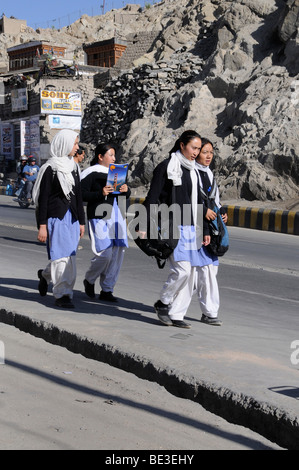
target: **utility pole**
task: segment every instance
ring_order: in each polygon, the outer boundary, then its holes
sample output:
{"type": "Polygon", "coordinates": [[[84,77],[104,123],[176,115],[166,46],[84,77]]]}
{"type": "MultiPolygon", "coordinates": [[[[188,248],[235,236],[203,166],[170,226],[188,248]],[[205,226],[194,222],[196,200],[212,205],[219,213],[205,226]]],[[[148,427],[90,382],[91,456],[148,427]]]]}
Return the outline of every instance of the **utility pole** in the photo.
{"type": "Polygon", "coordinates": [[[104,16],[105,4],[105,0],[103,0],[103,4],[101,5],[102,9],[102,13],[104,16]]]}

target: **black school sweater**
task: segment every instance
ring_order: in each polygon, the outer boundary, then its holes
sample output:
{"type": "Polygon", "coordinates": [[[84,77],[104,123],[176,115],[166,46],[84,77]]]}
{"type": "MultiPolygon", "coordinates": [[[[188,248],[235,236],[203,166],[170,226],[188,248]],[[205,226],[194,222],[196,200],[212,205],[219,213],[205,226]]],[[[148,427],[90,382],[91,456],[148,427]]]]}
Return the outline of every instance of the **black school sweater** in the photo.
{"type": "Polygon", "coordinates": [[[65,197],[56,173],[53,173],[52,167],[50,165],[45,171],[40,184],[40,193],[38,202],[37,221],[38,227],[41,225],[47,224],[47,220],[52,217],[55,218],[63,219],[69,208],[77,221],[79,221],[80,225],[85,225],[85,216],[82,198],[80,180],[77,170],[73,171],[73,175],[75,183],[74,192],[71,196],[70,201],[65,197]]]}
{"type": "Polygon", "coordinates": [[[129,198],[131,193],[129,187],[127,192],[116,195],[110,194],[107,196],[103,196],[103,189],[106,185],[107,179],[107,174],[96,171],[93,171],[86,176],[86,177],[82,179],[81,184],[83,201],[87,203],[87,216],[88,220],[98,218],[102,218],[107,217],[105,213],[101,215],[96,215],[97,208],[102,204],[106,204],[111,205],[111,210],[115,199],[122,198],[129,198]]]}
{"type": "MultiPolygon", "coordinates": [[[[183,206],[189,204],[191,205],[192,186],[192,182],[189,169],[182,167],[182,185],[174,187],[174,195],[175,201],[173,201],[173,197],[172,192],[173,188],[173,184],[172,180],[168,179],[167,171],[167,167],[170,160],[170,157],[158,164],[153,173],[150,189],[144,202],[144,206],[147,208],[148,218],[150,213],[149,209],[151,204],[159,204],[164,203],[169,206],[174,202],[177,204],[180,206],[181,214],[181,219],[180,224],[183,225],[183,206]]],[[[209,229],[206,221],[204,218],[203,225],[203,235],[209,235],[209,229]]],[[[199,188],[199,181],[198,184],[198,204],[203,204],[199,188]]],[[[204,216],[207,209],[203,206],[204,216]]]]}

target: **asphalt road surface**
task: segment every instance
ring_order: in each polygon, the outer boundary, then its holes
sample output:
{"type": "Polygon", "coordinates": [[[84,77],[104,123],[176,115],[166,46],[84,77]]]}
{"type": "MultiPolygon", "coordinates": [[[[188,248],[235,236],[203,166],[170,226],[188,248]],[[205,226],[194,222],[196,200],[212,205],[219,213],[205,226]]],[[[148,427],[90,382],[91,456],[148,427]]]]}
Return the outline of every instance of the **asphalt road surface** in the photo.
{"type": "MultiPolygon", "coordinates": [[[[81,357],[20,332],[0,323],[0,339],[5,345],[6,363],[0,367],[1,381],[0,389],[1,411],[0,449],[7,449],[77,449],[155,449],[159,450],[198,449],[239,449],[276,448],[274,444],[244,428],[230,424],[214,415],[207,412],[196,403],[174,397],[156,384],[139,379],[118,369],[81,357]]],[[[218,277],[224,326],[217,330],[211,327],[198,328],[198,304],[193,301],[188,314],[192,327],[187,334],[160,326],[150,308],[154,302],[167,273],[151,262],[136,248],[126,254],[116,292],[124,301],[118,309],[99,310],[100,316],[93,315],[96,306],[87,303],[82,292],[82,280],[91,255],[88,236],[81,241],[77,259],[78,275],[75,292],[76,311],[61,317],[61,321],[78,323],[102,326],[108,332],[124,322],[146,347],[148,335],[157,332],[156,338],[151,336],[151,348],[163,340],[175,345],[178,351],[186,352],[195,347],[188,357],[190,364],[197,363],[196,353],[207,369],[220,381],[227,378],[227,371],[220,368],[224,357],[231,368],[240,366],[233,385],[239,386],[238,378],[244,364],[257,372],[254,385],[260,385],[264,397],[268,393],[258,375],[260,357],[267,361],[272,383],[280,385],[278,365],[288,369],[297,377],[297,369],[290,362],[292,340],[298,340],[299,320],[298,313],[299,237],[230,227],[231,246],[228,254],[221,261],[218,277]],[[234,357],[234,347],[239,356],[234,357]]],[[[8,309],[12,302],[19,307],[40,302],[36,295],[36,270],[46,264],[45,247],[37,242],[33,208],[23,210],[7,196],[0,198],[1,307],[8,309]]],[[[284,407],[291,411],[296,410],[297,403],[295,394],[279,397],[284,407]]],[[[47,296],[42,302],[45,320],[50,321],[54,313],[51,309],[52,296],[47,296]]]]}
{"type": "Polygon", "coordinates": [[[0,324],[0,339],[5,346],[5,363],[0,365],[0,405],[1,409],[0,450],[134,450],[133,455],[138,455],[138,450],[155,450],[164,455],[169,451],[200,450],[266,450],[280,448],[259,435],[243,427],[230,424],[191,401],[175,397],[157,384],[139,379],[133,375],[99,362],[72,353],[63,348],[51,345],[40,339],[33,337],[10,326],[0,324]]]}

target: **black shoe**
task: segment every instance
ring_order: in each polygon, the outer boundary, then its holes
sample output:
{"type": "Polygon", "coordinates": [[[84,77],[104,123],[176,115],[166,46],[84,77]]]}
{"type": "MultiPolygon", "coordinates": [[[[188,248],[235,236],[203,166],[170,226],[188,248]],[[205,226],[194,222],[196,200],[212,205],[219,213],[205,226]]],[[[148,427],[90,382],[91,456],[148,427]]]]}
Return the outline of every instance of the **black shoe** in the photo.
{"type": "Polygon", "coordinates": [[[74,305],[71,300],[69,296],[66,295],[60,298],[55,300],[55,304],[57,307],[64,308],[74,308],[74,305]]]}
{"type": "Polygon", "coordinates": [[[162,323],[167,326],[172,326],[172,321],[168,315],[169,309],[168,305],[163,304],[159,299],[154,305],[155,310],[160,321],[162,323]]]}
{"type": "Polygon", "coordinates": [[[102,300],[112,302],[118,302],[118,300],[117,298],[113,296],[112,292],[108,292],[102,291],[101,292],[99,296],[99,299],[102,300]]]}
{"type": "Polygon", "coordinates": [[[176,327],[190,329],[191,327],[191,325],[190,324],[185,322],[181,320],[172,320],[172,325],[176,327]]]}
{"type": "Polygon", "coordinates": [[[39,279],[38,289],[41,296],[46,296],[46,295],[48,291],[48,284],[46,280],[42,275],[43,270],[41,269],[39,269],[37,274],[39,279]]]}
{"type": "Polygon", "coordinates": [[[201,322],[202,322],[209,325],[216,326],[220,326],[222,325],[222,321],[219,320],[218,317],[214,318],[209,317],[203,314],[202,313],[201,322]]]}
{"type": "Polygon", "coordinates": [[[83,282],[85,288],[85,292],[90,298],[94,298],[95,297],[94,284],[89,283],[86,279],[83,282]]]}

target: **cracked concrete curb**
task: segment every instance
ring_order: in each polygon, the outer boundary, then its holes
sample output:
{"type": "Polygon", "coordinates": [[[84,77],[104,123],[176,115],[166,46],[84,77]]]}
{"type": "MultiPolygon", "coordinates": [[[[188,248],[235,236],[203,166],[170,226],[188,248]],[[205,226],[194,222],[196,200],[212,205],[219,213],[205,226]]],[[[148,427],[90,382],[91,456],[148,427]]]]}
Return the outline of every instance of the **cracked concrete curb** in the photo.
{"type": "Polygon", "coordinates": [[[96,342],[86,337],[67,331],[47,322],[35,320],[23,315],[0,308],[0,322],[13,326],[21,331],[42,339],[47,342],[67,349],[72,352],[94,360],[99,361],[133,374],[140,378],[154,382],[162,386],[170,393],[178,397],[191,400],[203,406],[206,410],[215,414],[234,424],[246,427],[256,432],[280,446],[288,450],[298,450],[299,434],[299,421],[283,410],[245,395],[215,384],[197,380],[193,377],[188,377],[179,371],[168,368],[161,364],[152,362],[146,358],[112,345],[96,342]]]}

